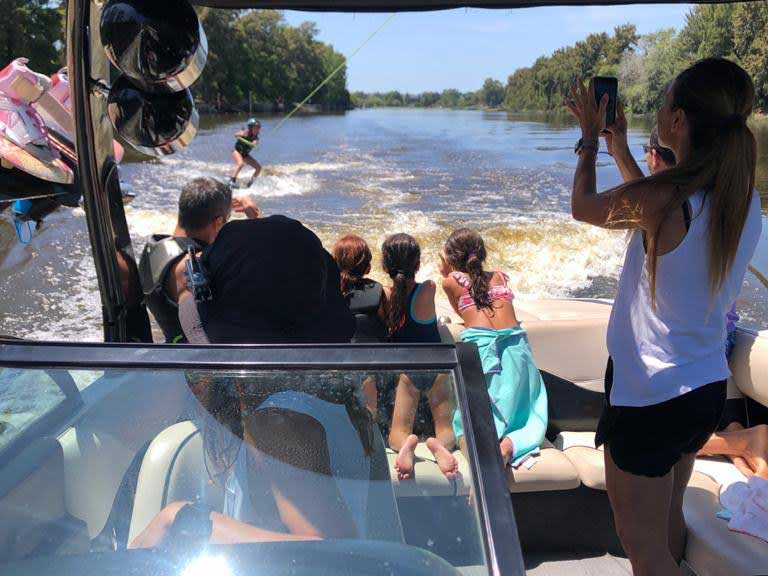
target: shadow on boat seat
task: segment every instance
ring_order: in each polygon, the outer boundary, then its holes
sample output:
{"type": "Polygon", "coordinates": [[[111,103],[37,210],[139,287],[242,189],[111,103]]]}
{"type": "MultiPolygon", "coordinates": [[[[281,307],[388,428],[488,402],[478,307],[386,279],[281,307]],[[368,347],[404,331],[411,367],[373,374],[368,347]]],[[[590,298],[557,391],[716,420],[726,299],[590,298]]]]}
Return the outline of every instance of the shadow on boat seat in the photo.
{"type": "MultiPolygon", "coordinates": [[[[129,543],[142,532],[156,514],[171,502],[190,500],[201,497],[215,510],[222,510],[224,505],[224,490],[221,483],[212,481],[209,470],[215,468],[206,455],[200,431],[192,421],[184,421],[164,429],[151,443],[144,457],[139,474],[128,539],[129,543]]],[[[374,426],[373,435],[374,445],[368,482],[368,505],[366,510],[367,534],[368,539],[403,542],[403,534],[388,471],[384,443],[378,431],[374,426]]]]}

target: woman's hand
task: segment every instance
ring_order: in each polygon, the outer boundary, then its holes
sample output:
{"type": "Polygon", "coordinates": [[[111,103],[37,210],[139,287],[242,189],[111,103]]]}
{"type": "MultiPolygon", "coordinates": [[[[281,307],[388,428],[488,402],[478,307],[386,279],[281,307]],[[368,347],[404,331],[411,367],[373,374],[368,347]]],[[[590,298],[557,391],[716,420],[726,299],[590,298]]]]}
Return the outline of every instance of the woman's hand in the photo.
{"type": "Polygon", "coordinates": [[[578,80],[571,88],[570,98],[566,97],[564,101],[565,105],[578,120],[582,131],[582,138],[587,139],[597,139],[605,127],[606,112],[609,99],[607,94],[603,96],[598,106],[595,101],[594,79],[590,79],[587,89],[582,81],[578,80]]]}
{"type": "Polygon", "coordinates": [[[627,121],[621,100],[617,100],[616,120],[614,124],[606,127],[603,134],[608,152],[613,156],[624,153],[628,149],[627,130],[627,121]]]}

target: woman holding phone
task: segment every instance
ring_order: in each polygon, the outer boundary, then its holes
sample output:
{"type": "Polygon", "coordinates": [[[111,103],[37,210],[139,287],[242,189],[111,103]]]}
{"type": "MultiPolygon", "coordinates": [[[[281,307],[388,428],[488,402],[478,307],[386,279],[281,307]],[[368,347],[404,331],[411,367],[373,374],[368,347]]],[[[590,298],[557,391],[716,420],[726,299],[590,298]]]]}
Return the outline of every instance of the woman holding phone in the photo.
{"type": "Polygon", "coordinates": [[[565,103],[580,123],[582,133],[572,195],[572,215],[578,220],[601,227],[633,230],[608,328],[607,343],[610,356],[606,372],[605,405],[596,436],[596,445],[605,444],[606,483],[619,535],[636,575],[677,575],[685,547],[685,524],[682,512],[683,493],[691,475],[696,453],[716,429],[726,401],[726,380],[730,374],[724,352],[726,311],[737,296],[761,232],[760,200],[754,189],[757,142],[746,123],[754,102],[754,86],[748,74],[735,63],[722,59],[705,59],[684,70],[670,85],[657,116],[659,143],[673,151],[678,165],[647,177],[634,179],[606,192],[597,194],[595,164],[600,135],[606,127],[607,94],[597,104],[593,82],[575,85],[565,103]]]}

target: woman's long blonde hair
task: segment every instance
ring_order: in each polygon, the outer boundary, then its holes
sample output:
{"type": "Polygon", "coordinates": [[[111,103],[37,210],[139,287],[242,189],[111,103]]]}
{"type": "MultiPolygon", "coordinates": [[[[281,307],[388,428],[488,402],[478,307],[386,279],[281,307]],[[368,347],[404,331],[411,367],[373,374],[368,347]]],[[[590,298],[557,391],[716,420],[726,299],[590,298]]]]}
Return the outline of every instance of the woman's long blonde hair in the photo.
{"type": "MultiPolygon", "coordinates": [[[[724,59],[709,58],[699,61],[678,75],[672,86],[671,110],[684,110],[689,128],[690,154],[684,162],[642,180],[628,183],[621,187],[657,185],[672,186],[674,191],[661,213],[656,229],[648,234],[647,256],[651,300],[655,303],[658,254],[658,239],[662,224],[669,215],[678,210],[691,195],[700,190],[706,191],[710,207],[708,232],[709,287],[713,295],[718,292],[733,263],[752,199],[755,181],[757,150],[755,137],[746,122],[752,111],[755,95],[753,81],[739,65],[724,59]]],[[[618,217],[627,213],[618,206],[611,210],[618,217]]]]}

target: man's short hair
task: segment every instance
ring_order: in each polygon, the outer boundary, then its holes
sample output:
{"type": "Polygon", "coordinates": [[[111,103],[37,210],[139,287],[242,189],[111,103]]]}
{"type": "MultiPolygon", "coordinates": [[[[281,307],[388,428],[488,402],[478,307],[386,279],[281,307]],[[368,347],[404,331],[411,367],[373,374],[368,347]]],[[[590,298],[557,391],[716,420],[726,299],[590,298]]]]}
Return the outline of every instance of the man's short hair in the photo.
{"type": "Polygon", "coordinates": [[[220,217],[228,217],[231,211],[232,192],[228,186],[212,178],[200,177],[192,180],[183,187],[179,200],[179,211],[178,218],[180,227],[186,230],[199,230],[205,227],[220,217]]]}

